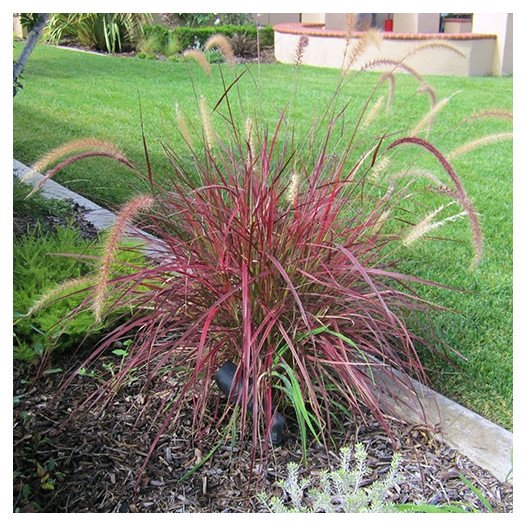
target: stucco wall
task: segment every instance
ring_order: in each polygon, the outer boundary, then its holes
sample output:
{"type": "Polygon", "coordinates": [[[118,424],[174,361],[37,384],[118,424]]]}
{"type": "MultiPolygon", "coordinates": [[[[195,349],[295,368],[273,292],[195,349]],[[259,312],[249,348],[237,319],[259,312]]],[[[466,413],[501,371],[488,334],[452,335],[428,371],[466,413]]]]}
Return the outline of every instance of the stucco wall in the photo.
{"type": "Polygon", "coordinates": [[[437,33],[439,29],[440,19],[439,13],[394,13],[393,18],[393,31],[399,33],[437,33]]]}
{"type": "MultiPolygon", "coordinates": [[[[467,59],[463,59],[451,51],[438,48],[427,49],[406,60],[406,64],[416,69],[423,74],[466,76],[481,76],[490,75],[492,71],[492,61],[495,39],[487,38],[476,39],[456,40],[451,42],[465,54],[467,59]]],[[[345,48],[345,38],[309,35],[309,43],[304,52],[303,63],[309,65],[340,68],[342,64],[345,48]]],[[[393,38],[383,40],[379,49],[373,46],[364,52],[353,66],[353,69],[359,69],[366,63],[379,58],[385,58],[400,60],[423,41],[409,39],[410,35],[405,35],[403,39],[398,40],[393,38]]],[[[279,62],[294,63],[295,50],[301,34],[294,34],[282,33],[275,30],[275,52],[276,58],[279,62]]],[[[391,70],[393,66],[386,66],[383,70],[391,70]]]]}
{"type": "Polygon", "coordinates": [[[513,15],[510,13],[475,13],[473,16],[473,32],[490,32],[497,35],[497,39],[493,61],[493,74],[497,75],[504,74],[513,74],[513,15]]]}

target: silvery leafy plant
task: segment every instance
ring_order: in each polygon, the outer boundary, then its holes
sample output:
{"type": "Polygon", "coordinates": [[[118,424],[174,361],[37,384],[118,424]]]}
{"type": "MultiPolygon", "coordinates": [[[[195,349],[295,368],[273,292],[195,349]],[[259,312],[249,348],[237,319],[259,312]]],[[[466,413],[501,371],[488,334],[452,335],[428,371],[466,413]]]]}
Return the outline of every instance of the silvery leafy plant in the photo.
{"type": "Polygon", "coordinates": [[[270,496],[264,492],[259,494],[258,498],[265,510],[274,513],[288,513],[292,512],[309,513],[317,512],[364,513],[393,512],[397,511],[394,505],[388,501],[388,492],[397,483],[401,481],[399,470],[401,455],[395,452],[392,457],[389,470],[383,479],[379,479],[364,487],[364,480],[371,474],[371,470],[367,465],[367,454],[363,443],[357,443],[354,453],[355,463],[351,467],[352,449],[345,447],[340,449],[340,464],[338,469],[330,472],[326,470],[322,472],[317,481],[306,478],[299,479],[299,465],[292,462],[287,465],[288,477],[278,482],[279,487],[284,491],[282,497],[270,496]]]}

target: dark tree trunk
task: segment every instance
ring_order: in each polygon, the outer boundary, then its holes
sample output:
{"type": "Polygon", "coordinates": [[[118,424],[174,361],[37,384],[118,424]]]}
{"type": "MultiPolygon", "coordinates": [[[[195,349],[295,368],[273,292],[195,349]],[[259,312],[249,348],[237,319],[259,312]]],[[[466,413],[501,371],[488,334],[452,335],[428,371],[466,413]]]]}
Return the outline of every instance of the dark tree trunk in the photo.
{"type": "Polygon", "coordinates": [[[49,17],[49,13],[39,13],[37,21],[28,36],[27,42],[19,58],[13,65],[13,84],[16,85],[17,81],[21,74],[29,57],[33,50],[40,36],[49,17]]]}

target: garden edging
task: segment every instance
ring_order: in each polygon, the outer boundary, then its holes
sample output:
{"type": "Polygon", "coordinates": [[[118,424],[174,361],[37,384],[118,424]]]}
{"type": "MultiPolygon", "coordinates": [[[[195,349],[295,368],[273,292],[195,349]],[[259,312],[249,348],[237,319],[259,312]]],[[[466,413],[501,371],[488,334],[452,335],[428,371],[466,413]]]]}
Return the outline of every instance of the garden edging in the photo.
{"type": "MultiPolygon", "coordinates": [[[[512,450],[513,434],[505,429],[416,381],[412,381],[415,392],[413,396],[394,382],[388,374],[376,375],[377,388],[382,392],[389,392],[391,396],[395,395],[396,403],[389,406],[393,415],[402,420],[417,425],[426,425],[438,430],[442,439],[448,444],[491,473],[502,482],[513,483],[512,474],[512,450]]],[[[43,186],[41,194],[45,197],[74,201],[84,209],[84,219],[92,223],[98,231],[102,231],[114,225],[116,215],[93,202],[49,179],[43,186]]],[[[149,256],[158,253],[161,242],[151,235],[141,232],[141,237],[146,236],[151,240],[144,249],[149,256]]],[[[31,169],[14,159],[13,164],[13,174],[20,179],[31,169]]],[[[42,174],[36,172],[23,182],[34,186],[43,178],[42,174]]],[[[133,233],[131,229],[128,236],[133,238],[133,233]]]]}

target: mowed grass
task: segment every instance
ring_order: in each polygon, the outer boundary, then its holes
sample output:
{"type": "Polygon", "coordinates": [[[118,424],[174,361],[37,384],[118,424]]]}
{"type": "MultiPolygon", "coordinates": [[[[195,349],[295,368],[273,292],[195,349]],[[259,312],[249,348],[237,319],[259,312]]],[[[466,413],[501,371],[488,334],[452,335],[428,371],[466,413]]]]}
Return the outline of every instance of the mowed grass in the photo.
{"type": "MultiPolygon", "coordinates": [[[[455,160],[453,164],[480,214],[484,235],[485,258],[474,272],[468,269],[472,256],[469,231],[465,220],[447,226],[434,234],[436,239],[422,241],[399,253],[402,269],[407,272],[463,289],[464,293],[428,288],[421,291],[425,297],[455,311],[433,314],[433,320],[440,338],[467,358],[447,362],[425,355],[433,388],[512,430],[512,144],[506,142],[479,149],[455,160]]],[[[141,105],[154,173],[161,177],[170,170],[160,143],[167,140],[184,158],[184,145],[177,132],[173,104],[178,103],[194,124],[198,125],[198,113],[195,95],[186,65],[181,64],[91,55],[39,45],[33,53],[23,76],[24,89],[16,96],[14,103],[14,157],[28,165],[54,147],[75,138],[96,137],[114,141],[133,160],[144,166],[140,121],[141,105]]],[[[511,78],[475,78],[429,77],[440,99],[455,94],[439,116],[428,139],[446,153],[465,141],[491,133],[510,130],[510,124],[493,120],[482,120],[462,124],[463,118],[481,110],[495,107],[511,109],[513,83],[511,78]]],[[[245,112],[254,114],[272,129],[284,107],[290,102],[293,90],[294,68],[277,64],[252,67],[239,83],[239,92],[245,112]],[[264,89],[258,90],[255,83],[259,78],[264,89]]],[[[115,208],[135,193],[146,189],[125,170],[104,159],[79,162],[58,176],[58,181],[103,205],[115,208]]],[[[287,112],[289,122],[293,122],[297,136],[306,133],[313,120],[319,117],[339,78],[339,71],[302,66],[296,94],[287,112]]],[[[394,107],[390,115],[382,114],[372,130],[406,133],[430,107],[427,95],[415,93],[419,85],[409,76],[399,75],[397,81],[394,107]]],[[[378,79],[377,73],[355,75],[341,93],[341,104],[350,101],[347,126],[351,126],[378,79]]],[[[192,63],[190,70],[197,90],[213,105],[223,93],[218,66],[213,66],[213,75],[209,79],[192,63]]],[[[397,153],[397,163],[428,167],[440,176],[439,165],[416,147],[406,147],[397,153]]],[[[418,199],[408,200],[406,219],[421,219],[436,205],[436,198],[419,195],[418,199]]],[[[216,116],[214,122],[220,134],[222,127],[221,118],[216,116]]],[[[227,82],[231,80],[231,72],[225,67],[227,82]]],[[[237,100],[237,91],[233,91],[233,100],[237,100]]]]}

